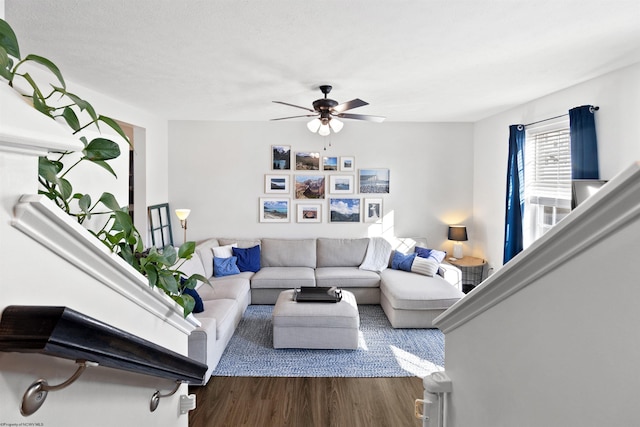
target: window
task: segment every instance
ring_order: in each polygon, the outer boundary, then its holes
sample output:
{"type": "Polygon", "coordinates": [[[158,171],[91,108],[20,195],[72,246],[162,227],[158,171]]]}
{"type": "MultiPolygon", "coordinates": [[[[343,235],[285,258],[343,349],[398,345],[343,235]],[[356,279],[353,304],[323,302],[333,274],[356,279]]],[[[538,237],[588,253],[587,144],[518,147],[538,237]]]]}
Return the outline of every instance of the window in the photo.
{"type": "Polygon", "coordinates": [[[538,127],[527,130],[525,149],[525,207],[523,229],[524,247],[526,248],[571,212],[571,168],[570,135],[568,120],[564,120],[550,124],[546,123],[544,127],[538,127]]]}

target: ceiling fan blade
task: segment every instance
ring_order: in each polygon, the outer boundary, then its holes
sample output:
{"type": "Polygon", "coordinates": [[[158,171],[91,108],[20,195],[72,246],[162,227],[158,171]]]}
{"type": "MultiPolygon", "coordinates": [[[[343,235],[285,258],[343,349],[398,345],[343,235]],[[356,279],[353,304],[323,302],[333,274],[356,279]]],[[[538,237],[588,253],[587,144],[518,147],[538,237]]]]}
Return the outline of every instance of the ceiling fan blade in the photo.
{"type": "Polygon", "coordinates": [[[384,121],[386,117],[378,116],[364,115],[358,114],[342,113],[340,114],[336,114],[335,116],[342,118],[359,120],[363,120],[367,121],[380,123],[384,121]]]}
{"type": "Polygon", "coordinates": [[[272,102],[281,104],[289,106],[306,110],[315,113],[315,110],[309,108],[296,105],[284,102],[278,101],[272,101],[272,102]]]}
{"type": "Polygon", "coordinates": [[[285,117],[281,118],[269,119],[272,121],[284,120],[289,119],[305,117],[318,117],[318,114],[310,114],[308,115],[304,115],[285,117]]]}
{"type": "Polygon", "coordinates": [[[341,113],[345,111],[363,106],[369,105],[368,103],[360,99],[357,98],[350,101],[340,104],[330,110],[333,112],[336,113],[341,113]]]}

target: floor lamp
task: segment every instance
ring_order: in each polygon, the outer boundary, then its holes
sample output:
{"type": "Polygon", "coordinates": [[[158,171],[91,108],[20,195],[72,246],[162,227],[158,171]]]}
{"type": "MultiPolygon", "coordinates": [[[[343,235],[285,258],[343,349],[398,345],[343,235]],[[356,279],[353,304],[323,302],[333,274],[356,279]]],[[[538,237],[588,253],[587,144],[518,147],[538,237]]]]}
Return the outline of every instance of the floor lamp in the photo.
{"type": "Polygon", "coordinates": [[[184,230],[184,238],[183,243],[187,243],[187,217],[188,217],[190,213],[190,209],[176,209],[175,212],[177,216],[180,221],[181,226],[184,230]]]}

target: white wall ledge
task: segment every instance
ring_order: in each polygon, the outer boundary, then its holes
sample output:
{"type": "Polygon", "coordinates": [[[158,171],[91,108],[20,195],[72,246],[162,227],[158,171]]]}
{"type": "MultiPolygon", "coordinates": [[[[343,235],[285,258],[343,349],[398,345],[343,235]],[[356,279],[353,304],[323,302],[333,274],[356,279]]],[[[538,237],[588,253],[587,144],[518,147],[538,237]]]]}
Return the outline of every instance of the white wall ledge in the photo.
{"type": "Polygon", "coordinates": [[[43,195],[24,195],[15,207],[12,225],[55,253],[113,290],[184,333],[188,334],[200,324],[192,315],[184,318],[182,308],[159,289],[150,287],[146,278],[117,255],[113,253],[101,242],[43,195]]]}
{"type": "Polygon", "coordinates": [[[611,180],[594,195],[581,204],[564,219],[528,248],[516,256],[501,269],[482,283],[441,315],[433,323],[446,334],[478,316],[535,281],[582,252],[596,242],[609,236],[622,226],[640,216],[640,162],[636,162],[611,180]],[[598,230],[594,234],[590,230],[598,230]]]}

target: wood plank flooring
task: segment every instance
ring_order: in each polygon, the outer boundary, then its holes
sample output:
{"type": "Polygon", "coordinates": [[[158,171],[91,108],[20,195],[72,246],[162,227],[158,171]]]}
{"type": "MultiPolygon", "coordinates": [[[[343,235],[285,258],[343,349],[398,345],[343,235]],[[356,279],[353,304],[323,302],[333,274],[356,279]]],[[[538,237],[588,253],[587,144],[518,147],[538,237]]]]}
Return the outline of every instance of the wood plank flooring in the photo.
{"type": "Polygon", "coordinates": [[[422,380],[416,377],[396,378],[294,378],[268,377],[212,377],[206,387],[190,387],[190,393],[196,394],[197,408],[189,413],[189,427],[214,427],[218,426],[233,427],[269,427],[273,426],[310,427],[377,427],[422,426],[422,421],[414,417],[414,400],[423,396],[422,380]]]}

